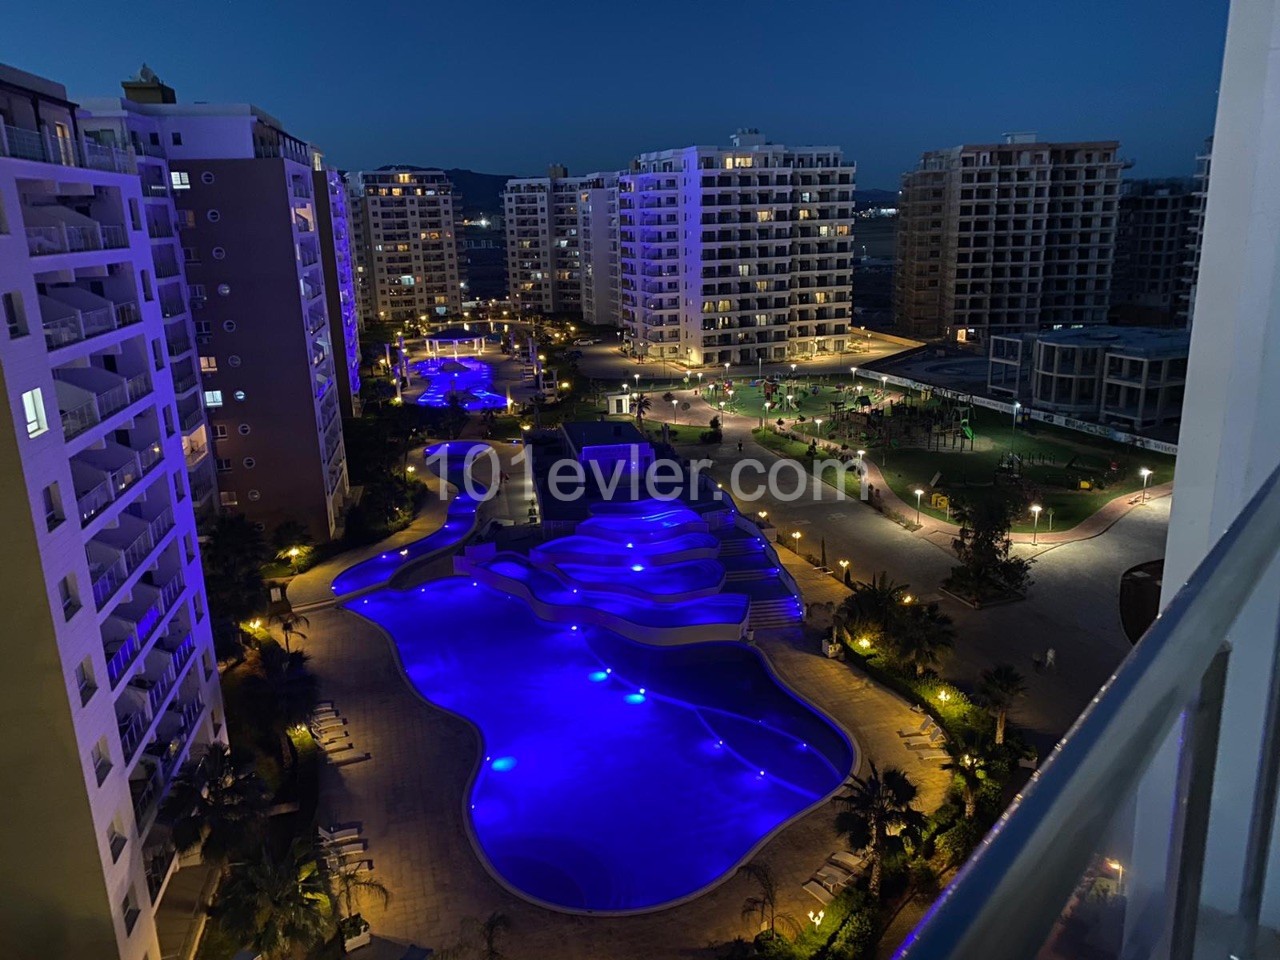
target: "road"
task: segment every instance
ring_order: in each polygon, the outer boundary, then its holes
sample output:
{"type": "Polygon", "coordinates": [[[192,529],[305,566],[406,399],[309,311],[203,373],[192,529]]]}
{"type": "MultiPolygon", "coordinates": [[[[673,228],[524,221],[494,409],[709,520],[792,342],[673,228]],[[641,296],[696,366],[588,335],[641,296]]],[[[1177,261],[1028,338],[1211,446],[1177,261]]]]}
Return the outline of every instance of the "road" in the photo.
{"type": "MultiPolygon", "coordinates": [[[[792,531],[802,532],[800,552],[818,555],[824,538],[829,565],[848,559],[853,578],[865,580],[884,570],[895,581],[910,584],[912,593],[937,602],[955,621],[957,642],[942,671],[946,677],[971,690],[981,672],[999,662],[1012,663],[1027,679],[1028,693],[1010,714],[1042,751],[1057,742],[1130,648],[1122,630],[1117,602],[1121,574],[1131,566],[1163,556],[1170,500],[1165,497],[1129,511],[1107,531],[1092,539],[1048,546],[1015,548],[1021,555],[1034,556],[1034,583],[1025,601],[977,610],[936,592],[955,562],[947,537],[912,534],[860,502],[839,499],[835,488],[806,477],[801,498],[790,503],[768,498],[739,505],[749,515],[763,509],[787,541],[792,531]],[[1050,673],[1036,673],[1032,659],[1054,647],[1058,668],[1050,673]]],[[[767,467],[778,459],[754,441],[749,431],[756,421],[731,415],[726,418],[724,443],[712,446],[682,445],[682,454],[714,460],[713,475],[726,486],[733,463],[740,457],[754,457],[767,467]]],[[[794,472],[785,473],[788,489],[795,485],[794,472]]]]}

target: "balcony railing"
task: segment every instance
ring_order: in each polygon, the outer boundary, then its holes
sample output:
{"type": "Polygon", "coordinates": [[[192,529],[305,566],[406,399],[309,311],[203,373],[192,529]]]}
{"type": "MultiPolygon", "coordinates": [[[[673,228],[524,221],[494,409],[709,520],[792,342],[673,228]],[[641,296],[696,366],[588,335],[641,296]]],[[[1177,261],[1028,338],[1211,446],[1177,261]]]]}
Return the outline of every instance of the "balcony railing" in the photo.
{"type": "Polygon", "coordinates": [[[120,384],[96,395],[88,401],[72,409],[60,412],[65,438],[69,440],[148,394],[152,386],[149,374],[143,373],[132,377],[120,384]]]}
{"type": "Polygon", "coordinates": [[[0,156],[68,166],[77,166],[113,172],[132,173],[136,171],[135,158],[127,151],[90,142],[82,144],[69,138],[59,137],[47,130],[41,131],[28,130],[0,123],[0,156]]]}
{"type": "Polygon", "coordinates": [[[90,310],[79,310],[67,306],[65,315],[43,321],[44,334],[47,348],[54,349],[80,342],[95,336],[137,323],[142,318],[135,301],[90,310]]]}
{"type": "Polygon", "coordinates": [[[109,472],[103,480],[83,493],[76,496],[82,526],[87,523],[120,495],[129,489],[158,463],[162,456],[157,444],[146,448],[136,453],[133,460],[109,472]]]}
{"type": "Polygon", "coordinates": [[[126,762],[131,762],[141,741],[147,729],[148,715],[141,710],[135,710],[119,722],[119,735],[126,762]]]}
{"type": "Polygon", "coordinates": [[[175,575],[161,589],[159,597],[149,605],[137,619],[128,636],[122,640],[114,650],[107,653],[108,676],[113,689],[117,686],[121,678],[150,640],[152,633],[168,611],[173,607],[184,586],[180,575],[175,575]]]}
{"type": "MultiPolygon", "coordinates": [[[[1198,903],[1214,806],[1222,797],[1213,785],[1225,681],[1232,648],[1224,642],[1280,549],[1280,473],[1277,469],[1244,508],[1078,720],[897,953],[896,960],[1022,960],[1036,956],[1095,854],[1090,844],[1101,840],[1144,776],[1169,732],[1189,710],[1182,738],[1184,753],[1178,799],[1180,849],[1169,878],[1177,906],[1158,916],[1125,917],[1128,924],[1159,926],[1138,939],[1175,945],[1159,957],[1191,957],[1202,913],[1198,903]]],[[[1267,879],[1266,839],[1276,798],[1276,777],[1260,778],[1253,823],[1236,825],[1260,837],[1261,855],[1245,866],[1240,889],[1258,894],[1240,897],[1239,915],[1229,918],[1232,942],[1215,944],[1214,956],[1256,957],[1247,938],[1258,929],[1261,892],[1267,879]]],[[[1263,748],[1277,735],[1280,716],[1267,716],[1263,748]]]]}

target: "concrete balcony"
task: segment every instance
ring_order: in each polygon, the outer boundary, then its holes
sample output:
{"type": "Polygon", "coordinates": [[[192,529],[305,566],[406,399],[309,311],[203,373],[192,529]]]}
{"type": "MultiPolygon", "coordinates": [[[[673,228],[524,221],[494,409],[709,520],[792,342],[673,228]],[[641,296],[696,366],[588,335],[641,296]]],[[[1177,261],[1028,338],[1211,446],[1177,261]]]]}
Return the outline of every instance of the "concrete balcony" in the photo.
{"type": "Polygon", "coordinates": [[[60,367],[53,372],[64,436],[70,440],[152,392],[151,375],[146,372],[126,377],[96,366],[60,367]]]}
{"type": "Polygon", "coordinates": [[[53,287],[48,293],[38,296],[46,347],[51,350],[76,343],[138,323],[142,316],[135,301],[116,303],[77,287],[53,287]]]}
{"type": "Polygon", "coordinates": [[[158,626],[180,597],[184,586],[180,575],[175,574],[161,586],[141,583],[135,585],[130,599],[119,604],[106,619],[101,628],[101,632],[109,679],[113,689],[149,643],[158,626]]]}
{"type": "Polygon", "coordinates": [[[82,451],[70,459],[78,511],[82,526],[86,524],[127,491],[163,459],[158,441],[137,451],[110,441],[102,447],[82,451]]]}
{"type": "Polygon", "coordinates": [[[134,698],[123,698],[132,700],[129,704],[117,704],[118,731],[123,754],[127,763],[132,762],[148,728],[151,715],[134,698]]]}

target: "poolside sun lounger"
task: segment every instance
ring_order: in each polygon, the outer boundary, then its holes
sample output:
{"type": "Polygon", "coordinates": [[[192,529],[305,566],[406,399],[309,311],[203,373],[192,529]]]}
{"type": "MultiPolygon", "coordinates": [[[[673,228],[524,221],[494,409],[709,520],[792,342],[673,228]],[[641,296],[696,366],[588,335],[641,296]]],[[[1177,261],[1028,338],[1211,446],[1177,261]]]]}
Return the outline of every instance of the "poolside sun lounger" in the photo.
{"type": "Polygon", "coordinates": [[[359,825],[332,825],[327,828],[322,826],[317,828],[322,840],[329,843],[358,838],[362,829],[359,825]]]}
{"type": "Polygon", "coordinates": [[[917,754],[919,758],[926,761],[948,759],[950,755],[945,751],[939,751],[941,750],[925,753],[924,752],[917,754]]]}
{"type": "Polygon", "coordinates": [[[899,730],[898,735],[903,738],[919,736],[927,733],[930,727],[933,726],[933,718],[926,716],[916,728],[909,730],[899,730]]]}
{"type": "Polygon", "coordinates": [[[829,892],[816,881],[810,880],[803,885],[802,889],[814,897],[824,906],[830,903],[834,896],[829,892]]]}
{"type": "Polygon", "coordinates": [[[368,841],[361,839],[351,839],[342,841],[325,843],[325,849],[328,856],[346,856],[365,852],[368,847],[368,841]]]}
{"type": "Polygon", "coordinates": [[[815,873],[813,878],[829,891],[835,893],[852,879],[852,874],[838,866],[829,863],[815,873]]]}
{"type": "Polygon", "coordinates": [[[839,865],[854,874],[858,873],[865,867],[867,860],[867,856],[857,854],[847,851],[841,851],[831,855],[829,861],[839,865]]]}
{"type": "Polygon", "coordinates": [[[366,752],[359,754],[355,754],[345,755],[337,759],[331,760],[331,764],[336,767],[342,767],[366,761],[372,759],[371,753],[366,752]]]}
{"type": "Polygon", "coordinates": [[[345,718],[335,716],[331,717],[313,718],[310,722],[312,729],[321,728],[326,728],[346,726],[348,722],[345,718]]]}

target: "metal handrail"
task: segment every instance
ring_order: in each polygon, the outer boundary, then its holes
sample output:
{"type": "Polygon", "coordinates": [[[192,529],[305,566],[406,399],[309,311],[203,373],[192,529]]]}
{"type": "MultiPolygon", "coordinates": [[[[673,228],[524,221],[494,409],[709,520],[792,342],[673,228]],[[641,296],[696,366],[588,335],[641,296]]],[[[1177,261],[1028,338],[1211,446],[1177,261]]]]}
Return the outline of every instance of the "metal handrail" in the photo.
{"type": "Polygon", "coordinates": [[[1224,645],[1226,635],[1280,547],[1280,471],[1271,474],[1065,736],[935,904],[894,955],[897,960],[1021,960],[1036,955],[1092,857],[1095,845],[1115,816],[1117,807],[1135,788],[1181,713],[1197,697],[1203,677],[1224,645]]]}

